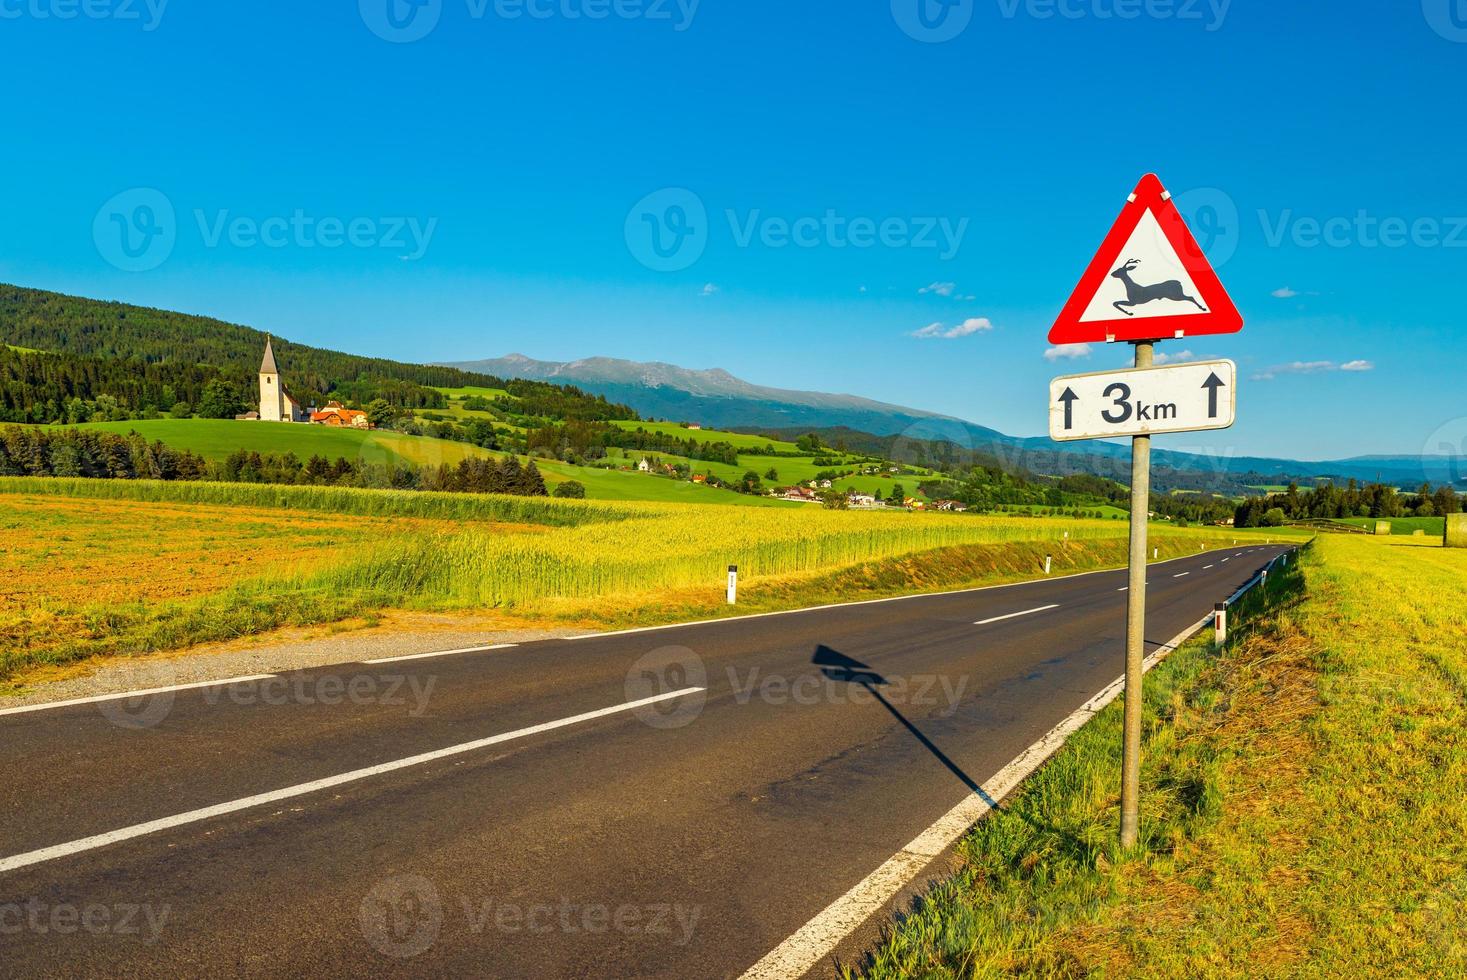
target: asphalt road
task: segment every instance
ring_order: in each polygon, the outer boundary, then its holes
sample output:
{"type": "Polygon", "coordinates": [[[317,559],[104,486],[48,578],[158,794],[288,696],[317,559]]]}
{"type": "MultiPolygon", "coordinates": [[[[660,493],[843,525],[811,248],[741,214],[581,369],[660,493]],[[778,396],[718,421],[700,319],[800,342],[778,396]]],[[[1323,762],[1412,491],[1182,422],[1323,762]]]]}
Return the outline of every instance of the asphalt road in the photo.
{"type": "MultiPolygon", "coordinates": [[[[209,688],[0,716],[0,973],[9,976],[256,976],[737,977],[1121,673],[1126,573],[1116,571],[988,589],[375,664],[345,665],[209,688]]],[[[1159,645],[1199,620],[1285,547],[1234,548],[1151,566],[1148,641],[1159,645]]]]}

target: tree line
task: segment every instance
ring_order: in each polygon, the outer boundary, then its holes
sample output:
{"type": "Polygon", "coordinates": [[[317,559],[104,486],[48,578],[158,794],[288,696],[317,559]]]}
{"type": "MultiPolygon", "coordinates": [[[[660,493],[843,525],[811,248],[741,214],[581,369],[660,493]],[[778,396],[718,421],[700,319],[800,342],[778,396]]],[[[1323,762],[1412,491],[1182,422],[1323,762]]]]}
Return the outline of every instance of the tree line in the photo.
{"type": "Polygon", "coordinates": [[[1297,483],[1291,483],[1285,492],[1247,500],[1235,509],[1235,522],[1238,527],[1275,526],[1285,520],[1291,521],[1317,519],[1423,517],[1460,513],[1463,509],[1462,498],[1452,486],[1444,484],[1434,489],[1424,482],[1415,494],[1400,493],[1395,487],[1381,483],[1362,484],[1352,478],[1344,488],[1329,482],[1303,491],[1297,483]]]}

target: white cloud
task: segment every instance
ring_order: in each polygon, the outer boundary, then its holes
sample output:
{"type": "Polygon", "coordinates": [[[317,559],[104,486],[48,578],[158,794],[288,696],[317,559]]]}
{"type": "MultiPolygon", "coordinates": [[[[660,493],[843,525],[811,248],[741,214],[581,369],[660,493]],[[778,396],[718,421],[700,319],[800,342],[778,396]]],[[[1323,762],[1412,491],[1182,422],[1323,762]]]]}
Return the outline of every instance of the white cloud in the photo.
{"type": "Polygon", "coordinates": [[[955,339],[982,332],[987,332],[993,330],[993,325],[988,318],[970,318],[962,323],[949,328],[940,322],[935,322],[910,333],[914,337],[924,339],[938,338],[943,339],[955,339]]]}
{"type": "Polygon", "coordinates": [[[1189,350],[1184,350],[1174,353],[1159,353],[1154,356],[1154,364],[1161,365],[1172,363],[1188,362],[1199,359],[1189,350]]]}
{"type": "Polygon", "coordinates": [[[700,294],[705,297],[714,295],[719,292],[719,287],[715,284],[710,282],[705,284],[700,294]]]}
{"type": "Polygon", "coordinates": [[[947,337],[960,337],[982,332],[987,332],[993,330],[993,325],[988,318],[969,318],[946,334],[947,337]]]}
{"type": "Polygon", "coordinates": [[[1340,364],[1330,360],[1310,361],[1297,361],[1267,368],[1254,374],[1251,380],[1264,381],[1274,380],[1281,375],[1305,375],[1343,371],[1352,373],[1374,370],[1373,362],[1357,359],[1340,364]]]}
{"type": "Polygon", "coordinates": [[[918,290],[919,294],[927,294],[931,293],[944,297],[951,297],[957,289],[956,283],[952,282],[935,282],[918,290]]]}
{"type": "Polygon", "coordinates": [[[1087,358],[1091,355],[1091,348],[1089,344],[1065,344],[1047,349],[1043,355],[1046,360],[1052,362],[1060,360],[1071,360],[1087,358]]]}
{"type": "Polygon", "coordinates": [[[1271,295],[1276,298],[1281,299],[1288,299],[1298,297],[1299,293],[1288,286],[1272,291],[1271,295]]]}

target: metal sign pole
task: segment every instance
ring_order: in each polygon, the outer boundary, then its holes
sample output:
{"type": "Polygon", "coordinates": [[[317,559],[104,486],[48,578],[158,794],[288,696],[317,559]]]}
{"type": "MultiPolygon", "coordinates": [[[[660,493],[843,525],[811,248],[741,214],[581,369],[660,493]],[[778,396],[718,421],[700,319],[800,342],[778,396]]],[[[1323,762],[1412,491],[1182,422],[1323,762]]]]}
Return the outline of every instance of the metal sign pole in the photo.
{"type": "MultiPolygon", "coordinates": [[[[1120,843],[1123,848],[1133,847],[1138,837],[1143,683],[1149,501],[1151,448],[1149,435],[1133,436],[1129,571],[1125,681],[1120,843]]],[[[1135,368],[1150,368],[1153,364],[1153,342],[1145,341],[1135,343],[1135,368]]]]}

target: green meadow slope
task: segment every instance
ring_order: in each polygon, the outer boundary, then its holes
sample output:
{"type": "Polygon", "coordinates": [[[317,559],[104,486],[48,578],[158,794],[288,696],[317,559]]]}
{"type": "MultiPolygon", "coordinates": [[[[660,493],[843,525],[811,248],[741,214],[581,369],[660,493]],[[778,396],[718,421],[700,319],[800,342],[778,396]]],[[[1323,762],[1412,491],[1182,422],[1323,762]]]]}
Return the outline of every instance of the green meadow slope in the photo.
{"type": "MultiPolygon", "coordinates": [[[[204,419],[156,419],[82,424],[68,427],[124,434],[135,431],[150,441],[156,440],[174,448],[190,451],[212,461],[222,461],[238,450],[280,454],[291,452],[304,461],[315,454],[332,461],[342,457],[355,464],[409,465],[418,466],[454,465],[468,457],[497,458],[504,456],[467,443],[379,430],[368,431],[311,425],[204,419]]],[[[535,460],[549,487],[572,480],[582,483],[593,500],[664,501],[769,507],[801,505],[632,472],[613,471],[544,460],[535,460]]]]}
{"type": "Polygon", "coordinates": [[[453,465],[470,456],[488,457],[494,455],[467,443],[401,434],[384,430],[367,431],[312,425],[208,419],[158,419],[80,424],[71,428],[126,434],[134,430],[147,439],[160,441],[173,448],[191,451],[211,461],[220,461],[239,450],[282,454],[290,451],[303,460],[317,454],[332,460],[340,457],[352,462],[400,465],[453,465]]]}

